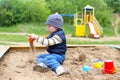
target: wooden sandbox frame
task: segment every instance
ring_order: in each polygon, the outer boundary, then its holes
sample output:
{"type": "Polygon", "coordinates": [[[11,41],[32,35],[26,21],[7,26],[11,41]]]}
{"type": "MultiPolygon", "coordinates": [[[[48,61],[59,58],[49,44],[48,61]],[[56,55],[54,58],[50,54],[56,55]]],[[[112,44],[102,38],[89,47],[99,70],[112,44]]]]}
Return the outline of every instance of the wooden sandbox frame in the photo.
{"type": "MultiPolygon", "coordinates": [[[[6,51],[17,49],[23,50],[28,49],[29,51],[30,47],[29,45],[24,45],[26,46],[0,46],[0,59],[8,52],[6,51]]],[[[104,45],[67,45],[67,48],[71,48],[82,47],[89,47],[102,46],[106,46],[104,45]]],[[[46,47],[44,46],[35,46],[35,49],[45,50],[46,47]]]]}

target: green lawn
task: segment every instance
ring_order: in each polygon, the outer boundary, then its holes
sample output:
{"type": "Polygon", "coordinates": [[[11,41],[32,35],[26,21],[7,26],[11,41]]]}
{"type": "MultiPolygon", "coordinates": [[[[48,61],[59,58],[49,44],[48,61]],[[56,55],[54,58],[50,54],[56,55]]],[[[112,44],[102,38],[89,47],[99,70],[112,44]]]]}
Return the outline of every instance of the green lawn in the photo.
{"type": "Polygon", "coordinates": [[[0,42],[0,45],[15,45],[13,44],[2,42],[0,42]]]}
{"type": "MultiPolygon", "coordinates": [[[[4,41],[15,42],[28,42],[27,37],[28,36],[22,35],[14,35],[4,34],[0,34],[1,38],[0,36],[0,41],[4,41]]],[[[87,44],[120,44],[120,41],[87,41],[75,40],[67,39],[67,44],[84,44],[82,45],[87,44]]],[[[7,44],[3,42],[2,42],[1,44],[7,44]]]]}
{"type": "Polygon", "coordinates": [[[41,23],[42,24],[34,23],[30,23],[28,24],[18,24],[13,26],[7,27],[0,27],[0,32],[13,32],[11,33],[15,32],[28,33],[33,33],[41,35],[46,34],[47,34],[47,26],[45,24],[41,23]]]}
{"type": "MultiPolygon", "coordinates": [[[[45,23],[38,23],[40,24],[36,23],[27,23],[25,24],[18,24],[13,26],[7,27],[9,26],[0,27],[0,32],[22,32],[33,33],[41,35],[48,34],[48,32],[47,27],[45,23]]],[[[75,29],[73,25],[74,24],[64,24],[63,28],[66,34],[74,34],[75,30],[75,29]]],[[[105,27],[103,29],[104,34],[102,35],[109,36],[114,36],[115,35],[114,32],[113,28],[105,27]]],[[[87,33],[86,31],[87,35],[89,35],[89,31],[87,30],[86,29],[87,33]]]]}
{"type": "MultiPolygon", "coordinates": [[[[35,23],[30,23],[28,24],[18,24],[14,26],[6,27],[0,27],[0,32],[8,32],[15,33],[13,32],[17,33],[15,32],[26,33],[32,33],[42,36],[42,35],[46,35],[48,34],[47,27],[45,24],[46,23],[39,23],[41,24],[35,23]]],[[[17,42],[27,42],[27,36],[23,35],[4,34],[0,34],[0,41],[4,41],[17,42]]],[[[92,42],[94,41],[88,41],[90,42],[86,41],[82,41],[76,40],[72,41],[71,39],[67,39],[67,43],[70,44],[120,44],[120,42],[118,41],[110,41],[102,42],[96,41],[92,42]]],[[[63,31],[64,30],[66,34],[73,34],[74,36],[74,30],[75,30],[73,26],[74,25],[69,24],[65,24],[63,27],[63,31]]],[[[104,35],[107,36],[114,36],[113,29],[110,29],[106,27],[104,29],[104,35]]],[[[85,32],[87,33],[88,36],[89,34],[89,32],[85,32]]],[[[0,43],[3,44],[5,43],[0,43]]]]}
{"type": "Polygon", "coordinates": [[[92,44],[120,44],[120,41],[85,41],[77,40],[73,40],[67,39],[67,43],[70,44],[80,44],[84,45],[89,44],[87,45],[92,44]]]}
{"type": "Polygon", "coordinates": [[[4,41],[17,42],[27,42],[27,36],[23,35],[14,35],[4,34],[0,34],[0,41],[4,41]]]}

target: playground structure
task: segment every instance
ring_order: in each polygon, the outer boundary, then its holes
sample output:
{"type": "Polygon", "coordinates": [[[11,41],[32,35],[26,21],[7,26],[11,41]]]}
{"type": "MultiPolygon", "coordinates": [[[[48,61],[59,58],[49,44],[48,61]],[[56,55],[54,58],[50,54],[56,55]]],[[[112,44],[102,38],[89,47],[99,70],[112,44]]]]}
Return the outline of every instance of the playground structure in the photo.
{"type": "Polygon", "coordinates": [[[90,37],[95,38],[100,38],[101,37],[103,33],[103,29],[102,28],[97,20],[94,15],[94,8],[89,5],[85,6],[82,10],[82,15],[78,14],[79,13],[74,14],[74,22],[75,32],[75,36],[81,37],[85,37],[86,35],[86,30],[87,24],[90,32],[90,37]]]}

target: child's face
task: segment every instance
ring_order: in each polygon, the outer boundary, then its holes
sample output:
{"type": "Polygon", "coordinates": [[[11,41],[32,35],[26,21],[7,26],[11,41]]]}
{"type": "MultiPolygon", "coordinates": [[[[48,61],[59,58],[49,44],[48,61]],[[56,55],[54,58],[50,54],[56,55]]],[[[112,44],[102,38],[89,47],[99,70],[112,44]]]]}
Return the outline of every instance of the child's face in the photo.
{"type": "Polygon", "coordinates": [[[58,28],[50,25],[48,25],[48,31],[50,34],[58,30],[58,28]]]}

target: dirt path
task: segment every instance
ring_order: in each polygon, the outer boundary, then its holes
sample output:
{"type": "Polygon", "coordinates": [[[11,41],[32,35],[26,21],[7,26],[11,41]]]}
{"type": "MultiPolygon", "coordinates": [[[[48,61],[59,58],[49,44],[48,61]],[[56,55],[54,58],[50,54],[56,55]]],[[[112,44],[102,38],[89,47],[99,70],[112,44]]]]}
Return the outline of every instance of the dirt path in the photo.
{"type": "Polygon", "coordinates": [[[87,37],[72,37],[72,35],[67,35],[67,39],[75,40],[84,41],[95,41],[99,42],[110,41],[120,41],[120,37],[119,36],[115,36],[107,37],[108,36],[101,37],[98,39],[91,38],[87,37]]]}
{"type": "Polygon", "coordinates": [[[0,34],[13,35],[28,35],[30,33],[25,33],[15,32],[11,33],[13,32],[0,32],[0,34]]]}
{"type": "Polygon", "coordinates": [[[114,33],[115,31],[116,36],[120,36],[119,32],[118,34],[118,30],[120,19],[120,13],[116,13],[115,16],[116,16],[116,20],[114,28],[114,33]]]}

